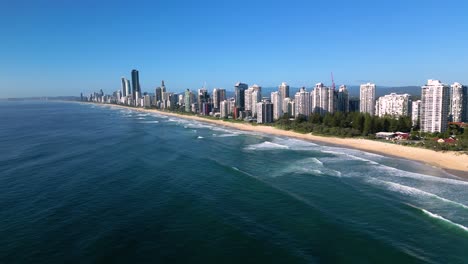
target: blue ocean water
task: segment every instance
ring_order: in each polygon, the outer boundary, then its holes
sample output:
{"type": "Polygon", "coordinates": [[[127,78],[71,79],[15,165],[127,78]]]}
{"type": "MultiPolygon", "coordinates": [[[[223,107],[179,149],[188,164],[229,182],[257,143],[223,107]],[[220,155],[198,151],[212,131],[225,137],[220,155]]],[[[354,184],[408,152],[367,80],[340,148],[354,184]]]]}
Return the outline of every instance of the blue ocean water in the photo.
{"type": "Polygon", "coordinates": [[[305,263],[468,263],[468,182],[446,175],[443,171],[417,163],[349,149],[320,145],[299,140],[233,130],[193,121],[107,106],[87,104],[51,102],[0,102],[0,263],[305,263]]]}

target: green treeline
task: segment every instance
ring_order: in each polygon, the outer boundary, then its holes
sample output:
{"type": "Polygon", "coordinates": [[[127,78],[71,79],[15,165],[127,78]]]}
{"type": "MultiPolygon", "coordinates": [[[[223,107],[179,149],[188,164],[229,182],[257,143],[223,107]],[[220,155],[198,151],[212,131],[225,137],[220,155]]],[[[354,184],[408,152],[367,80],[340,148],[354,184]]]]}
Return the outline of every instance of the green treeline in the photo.
{"type": "Polygon", "coordinates": [[[348,113],[338,112],[331,114],[327,114],[323,116],[319,114],[313,114],[307,118],[304,116],[300,116],[294,120],[290,120],[287,115],[275,122],[275,126],[281,129],[290,130],[302,133],[310,133],[342,137],[353,137],[362,136],[367,137],[379,132],[394,132],[398,131],[403,132],[410,132],[412,128],[412,122],[410,117],[401,117],[397,119],[390,117],[379,117],[357,112],[348,113]]]}

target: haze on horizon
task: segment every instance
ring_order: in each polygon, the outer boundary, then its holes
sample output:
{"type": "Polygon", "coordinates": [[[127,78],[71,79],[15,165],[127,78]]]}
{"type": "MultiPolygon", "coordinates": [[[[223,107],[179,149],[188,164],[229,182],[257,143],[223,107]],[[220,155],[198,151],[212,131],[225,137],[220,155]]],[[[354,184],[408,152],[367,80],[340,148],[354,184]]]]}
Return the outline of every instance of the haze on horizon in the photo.
{"type": "Polygon", "coordinates": [[[465,18],[468,2],[459,0],[449,1],[337,1],[250,1],[242,0],[228,3],[216,1],[152,1],[99,3],[87,1],[18,1],[2,3],[0,10],[0,33],[3,37],[0,46],[2,81],[0,98],[10,97],[76,95],[102,89],[108,93],[120,88],[120,76],[130,77],[130,71],[134,68],[139,70],[142,90],[150,92],[164,79],[170,91],[200,88],[206,82],[207,88],[222,87],[230,90],[237,81],[269,87],[277,86],[284,80],[294,87],[303,86],[309,87],[318,82],[330,83],[330,72],[334,72],[336,84],[357,85],[368,80],[380,86],[422,85],[429,79],[439,79],[445,83],[460,82],[468,85],[468,77],[466,73],[468,22],[465,18]]]}

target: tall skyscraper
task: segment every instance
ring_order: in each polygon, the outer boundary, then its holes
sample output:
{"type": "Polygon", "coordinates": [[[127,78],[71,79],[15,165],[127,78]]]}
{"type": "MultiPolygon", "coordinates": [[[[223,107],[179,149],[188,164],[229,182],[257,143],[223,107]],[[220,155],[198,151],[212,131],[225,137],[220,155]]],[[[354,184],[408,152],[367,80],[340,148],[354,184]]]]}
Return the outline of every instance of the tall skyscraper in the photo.
{"type": "Polygon", "coordinates": [[[450,121],[457,122],[464,122],[468,121],[468,115],[467,117],[468,111],[468,87],[456,82],[451,85],[450,96],[450,121]]]}
{"type": "Polygon", "coordinates": [[[283,101],[280,92],[272,92],[271,95],[271,101],[273,105],[273,119],[276,120],[277,120],[283,116],[283,101]]]}
{"type": "Polygon", "coordinates": [[[162,100],[162,89],[161,87],[157,87],[155,90],[155,101],[157,102],[161,102],[162,100]]]}
{"type": "Polygon", "coordinates": [[[226,93],[225,89],[223,89],[215,88],[214,90],[213,88],[213,93],[212,97],[213,101],[213,108],[219,111],[220,106],[220,102],[225,100],[226,98],[226,93]]]}
{"type": "Polygon", "coordinates": [[[223,118],[227,118],[229,114],[229,104],[227,100],[224,100],[220,102],[220,117],[223,118]]]}
{"type": "Polygon", "coordinates": [[[193,102],[192,100],[193,96],[192,92],[188,89],[186,89],[184,96],[184,104],[185,112],[191,112],[191,106],[193,102]]]}
{"type": "Polygon", "coordinates": [[[235,84],[235,96],[236,108],[243,110],[245,106],[245,101],[244,103],[245,97],[245,90],[247,90],[249,85],[239,82],[235,84]]]}
{"type": "Polygon", "coordinates": [[[349,112],[349,94],[346,86],[345,85],[341,85],[339,88],[338,94],[337,97],[337,111],[347,113],[349,112]]]}
{"type": "Polygon", "coordinates": [[[273,122],[273,104],[268,100],[264,100],[261,102],[257,103],[256,108],[257,108],[256,113],[257,111],[257,123],[269,123],[273,122]]]}
{"type": "Polygon", "coordinates": [[[198,89],[198,95],[197,97],[198,111],[201,112],[206,110],[203,108],[203,104],[208,103],[209,101],[209,95],[207,89],[201,88],[203,89],[198,89]]]}
{"type": "Polygon", "coordinates": [[[286,82],[282,82],[282,83],[278,88],[279,93],[281,97],[281,98],[285,99],[283,98],[289,98],[289,86],[286,82]]]}
{"type": "Polygon", "coordinates": [[[376,85],[371,83],[366,83],[368,84],[362,84],[360,87],[360,112],[363,113],[368,113],[373,116],[375,113],[375,95],[376,85]]]}
{"type": "Polygon", "coordinates": [[[447,85],[442,83],[438,80],[433,80],[429,79],[426,86],[422,86],[421,105],[421,131],[426,132],[434,133],[435,132],[443,132],[447,129],[448,123],[448,118],[450,107],[450,87],[447,85]]]}
{"type": "Polygon", "coordinates": [[[388,115],[397,118],[401,116],[409,116],[411,112],[410,113],[411,107],[411,96],[408,94],[401,94],[391,93],[391,94],[383,96],[378,99],[376,103],[376,115],[382,117],[388,115]]]}
{"type": "Polygon", "coordinates": [[[252,92],[252,116],[256,116],[257,112],[257,108],[256,106],[259,101],[260,103],[262,99],[261,88],[261,87],[255,84],[255,85],[252,86],[253,91],[252,92]]]}
{"type": "Polygon", "coordinates": [[[127,92],[129,89],[127,87],[128,82],[127,81],[125,77],[123,77],[121,78],[122,86],[122,96],[124,97],[128,96],[127,92]]]}
{"type": "Polygon", "coordinates": [[[317,113],[322,115],[328,113],[333,113],[334,111],[334,90],[331,88],[327,87],[322,83],[317,83],[313,91],[310,93],[312,105],[312,111],[313,113],[317,113]]]}
{"type": "Polygon", "coordinates": [[[412,102],[412,125],[414,126],[419,125],[420,121],[421,107],[421,100],[417,100],[412,102]]]}
{"type": "Polygon", "coordinates": [[[127,97],[130,97],[128,98],[132,97],[131,86],[130,80],[126,79],[125,92],[127,97]]]}
{"type": "Polygon", "coordinates": [[[139,78],[139,74],[138,70],[134,69],[133,69],[131,73],[132,79],[132,93],[134,98],[138,98],[136,97],[136,93],[137,91],[140,96],[141,94],[141,92],[139,78]]]}
{"type": "Polygon", "coordinates": [[[297,117],[300,115],[307,117],[309,116],[311,112],[310,93],[306,91],[305,87],[302,87],[295,95],[295,100],[294,98],[295,106],[295,117],[297,117]]]}

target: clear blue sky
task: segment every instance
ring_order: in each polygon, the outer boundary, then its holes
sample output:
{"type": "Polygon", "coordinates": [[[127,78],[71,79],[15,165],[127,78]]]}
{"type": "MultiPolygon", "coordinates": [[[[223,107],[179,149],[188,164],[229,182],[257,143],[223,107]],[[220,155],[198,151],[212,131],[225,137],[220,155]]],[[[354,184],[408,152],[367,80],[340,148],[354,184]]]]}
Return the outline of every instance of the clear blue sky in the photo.
{"type": "Polygon", "coordinates": [[[468,84],[468,1],[415,0],[369,1],[305,1],[270,1],[238,0],[229,2],[213,0],[207,1],[100,1],[76,0],[44,1],[0,0],[0,97],[51,95],[75,95],[101,89],[109,93],[120,88],[120,76],[130,77],[132,68],[140,69],[142,91],[153,91],[163,78],[169,90],[180,91],[185,88],[198,89],[206,80],[208,88],[219,87],[231,89],[236,81],[270,87],[286,81],[293,86],[311,86],[318,82],[330,83],[330,71],[334,72],[336,84],[354,85],[368,80],[384,86],[420,85],[430,78],[439,79],[446,83],[457,81],[468,84]]]}

